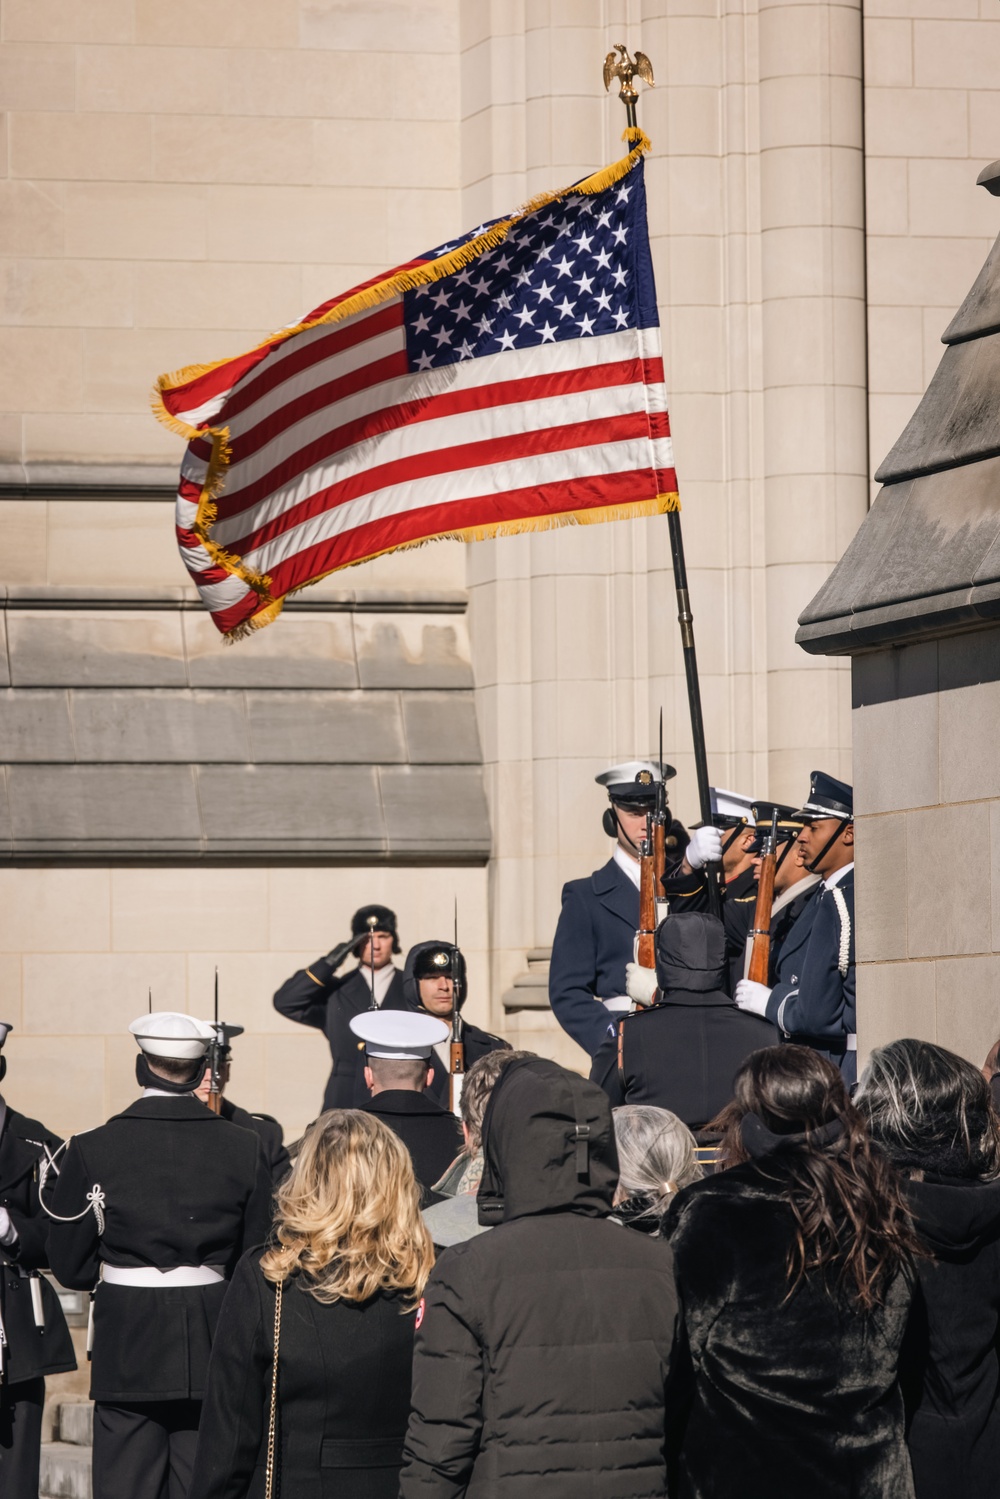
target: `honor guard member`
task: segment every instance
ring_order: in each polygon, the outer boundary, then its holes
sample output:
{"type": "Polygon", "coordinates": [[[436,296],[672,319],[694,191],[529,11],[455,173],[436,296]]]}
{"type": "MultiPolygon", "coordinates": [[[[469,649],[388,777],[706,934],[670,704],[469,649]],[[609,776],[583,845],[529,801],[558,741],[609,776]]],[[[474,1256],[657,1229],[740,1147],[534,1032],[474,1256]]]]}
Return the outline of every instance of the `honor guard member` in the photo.
{"type": "MultiPolygon", "coordinates": [[[[280,1122],[268,1114],[259,1112],[249,1112],[223,1096],[231,1078],[232,1039],[244,1033],[243,1027],[226,1023],[211,1022],[211,1028],[218,1038],[216,1065],[219,1073],[216,1079],[220,1096],[219,1112],[222,1118],[242,1128],[249,1129],[259,1137],[274,1186],[278,1187],[290,1170],[291,1162],[283,1141],[283,1131],[280,1122]]],[[[215,1091],[213,1087],[213,1067],[210,1059],[194,1095],[211,1108],[210,1099],[215,1091]]]]}
{"type": "Polygon", "coordinates": [[[193,1096],[203,1074],[212,1027],[188,1015],[156,1011],[129,1026],[140,1048],[135,1068],[143,1096],[104,1125],[73,1138],[61,1160],[53,1191],[42,1187],[42,1201],[50,1216],[50,1261],[58,1280],[68,1288],[94,1290],[91,1395],[94,1401],[93,1491],[97,1499],[184,1499],[190,1480],[212,1337],[231,1271],[243,1252],[264,1240],[270,1225],[272,1184],[257,1134],[224,1121],[193,1096]]]}
{"type": "MultiPolygon", "coordinates": [[[[444,941],[424,941],[410,949],[405,962],[403,978],[404,997],[409,1008],[430,1014],[448,1025],[449,1035],[435,1045],[430,1059],[434,1077],[425,1091],[438,1103],[447,1108],[449,1101],[450,1046],[452,1039],[455,955],[458,961],[459,1012],[467,999],[466,963],[460,951],[444,941]]],[[[510,1050],[509,1043],[465,1020],[459,1013],[458,1037],[464,1048],[464,1072],[482,1056],[499,1049],[510,1050]]]]}
{"type": "Polygon", "coordinates": [[[373,904],[358,909],[351,920],[351,937],[285,982],[274,995],[274,1008],[289,1019],[325,1031],[334,1062],[324,1095],[322,1109],[362,1107],[367,1096],[361,1076],[357,1046],[350,1034],[350,1019],[371,1008],[404,1009],[402,976],[391,960],[400,950],[395,912],[385,906],[373,904]],[[336,971],[352,953],[358,965],[340,978],[336,971]]]}
{"type": "MultiPolygon", "coordinates": [[[[553,941],[549,978],[549,993],[552,1010],[564,1030],[592,1057],[599,1048],[607,1031],[609,1009],[627,1007],[625,968],[632,958],[639,921],[640,846],[646,834],[648,816],[655,810],[657,784],[676,775],[672,766],[659,767],[649,762],[634,761],[614,766],[594,778],[607,792],[609,803],[603,814],[603,831],[617,842],[610,860],[589,877],[568,882],[563,888],[561,911],[553,941]]],[[[687,843],[687,833],[679,822],[672,820],[666,831],[668,860],[687,843]]]]}
{"type": "MultiPolygon", "coordinates": [[[[51,1159],[63,1142],[42,1124],[11,1109],[0,1094],[0,1494],[5,1499],[38,1499],[45,1375],[72,1371],[78,1367],[62,1308],[50,1282],[37,1273],[47,1267],[47,1223],[38,1200],[39,1163],[51,1159]]],[[[0,1081],[7,1067],[3,1047],[12,1026],[0,1021],[0,1081]]]]}
{"type": "MultiPolygon", "coordinates": [[[[782,948],[789,932],[822,882],[819,875],[808,870],[801,862],[797,840],[803,826],[794,808],[769,802],[758,802],[753,805],[757,831],[752,851],[755,878],[758,882],[765,844],[770,836],[774,811],[778,814],[777,828],[778,846],[774,883],[774,897],[771,910],[769,978],[772,982],[777,975],[782,948]]],[[[735,905],[727,913],[727,937],[734,942],[743,941],[744,963],[741,978],[746,976],[750,958],[750,936],[756,904],[756,896],[752,905],[735,905]]]]}
{"type": "Polygon", "coordinates": [[[422,1207],[435,1199],[430,1190],[454,1160],[462,1146],[461,1128],[455,1116],[427,1093],[433,1074],[431,1062],[434,1046],[448,1040],[449,1026],[432,1016],[405,1011],[371,1011],[351,1019],[350,1029],[364,1045],[364,1074],[371,1096],[364,1110],[377,1116],[398,1135],[409,1151],[417,1180],[422,1188],[422,1207]]]}
{"type": "MultiPolygon", "coordinates": [[[[722,865],[722,909],[727,938],[727,974],[725,986],[730,996],[743,972],[743,952],[756,901],[755,873],[751,853],[755,837],[752,799],[740,793],[710,786],[712,821],[694,826],[682,860],[664,875],[663,888],[672,913],[709,910],[708,864],[722,865]]],[[[633,987],[642,986],[642,973],[629,976],[633,987]]],[[[652,977],[647,970],[645,980],[647,993],[653,989],[652,977]]]]}
{"type": "Polygon", "coordinates": [[[594,1060],[590,1078],[604,1088],[614,1108],[624,1103],[652,1105],[672,1111],[692,1130],[700,1130],[731,1100],[734,1075],[750,1052],[779,1043],[777,1027],[757,1016],[742,1013],[725,991],[727,944],[722,922],[706,912],[671,913],[658,926],[655,943],[657,987],[652,1004],[616,1021],[594,1060]]]}
{"type": "Polygon", "coordinates": [[[839,1066],[849,1086],[857,1080],[857,1056],[854,923],[853,792],[850,786],[822,772],[812,772],[808,802],[795,815],[804,824],[796,842],[805,869],[820,876],[822,881],[782,943],[775,985],[769,987],[744,979],[737,988],[736,1001],[741,1008],[774,1020],[788,1040],[815,1048],[839,1066]]]}

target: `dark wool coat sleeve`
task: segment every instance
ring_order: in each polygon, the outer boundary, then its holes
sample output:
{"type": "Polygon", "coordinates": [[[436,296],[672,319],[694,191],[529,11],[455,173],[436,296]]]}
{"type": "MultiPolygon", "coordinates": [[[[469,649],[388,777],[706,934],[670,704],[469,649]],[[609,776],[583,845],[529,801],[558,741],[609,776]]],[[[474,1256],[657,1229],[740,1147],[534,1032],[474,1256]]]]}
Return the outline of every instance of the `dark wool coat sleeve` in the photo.
{"type": "Polygon", "coordinates": [[[324,1030],[326,1026],[328,1000],[338,982],[325,957],[320,957],[308,968],[295,972],[275,993],[273,999],[274,1008],[285,1017],[300,1023],[324,1030]]]}
{"type": "Polygon", "coordinates": [[[87,1194],[97,1183],[86,1162],[82,1139],[72,1139],[63,1158],[59,1176],[48,1200],[49,1205],[58,1217],[77,1221],[51,1221],[49,1228],[49,1262],[57,1280],[66,1288],[90,1291],[98,1280],[100,1239],[95,1214],[89,1209],[80,1218],[75,1217],[87,1204],[87,1194]]]}
{"type": "Polygon", "coordinates": [[[421,1324],[416,1334],[413,1371],[412,1410],[405,1447],[400,1487],[402,1499],[461,1499],[470,1480],[482,1433],[484,1373],[483,1350],[464,1288],[463,1246],[455,1246],[443,1255],[430,1279],[425,1292],[421,1324]],[[444,1263],[448,1280],[439,1272],[444,1263]]]}
{"type": "MultiPolygon", "coordinates": [[[[244,1499],[259,1462],[263,1460],[269,1410],[272,1331],[266,1323],[260,1293],[260,1282],[247,1258],[237,1266],[220,1313],[212,1349],[198,1445],[189,1499],[244,1499]]],[[[269,1320],[274,1316],[273,1299],[267,1313],[269,1320]]]]}

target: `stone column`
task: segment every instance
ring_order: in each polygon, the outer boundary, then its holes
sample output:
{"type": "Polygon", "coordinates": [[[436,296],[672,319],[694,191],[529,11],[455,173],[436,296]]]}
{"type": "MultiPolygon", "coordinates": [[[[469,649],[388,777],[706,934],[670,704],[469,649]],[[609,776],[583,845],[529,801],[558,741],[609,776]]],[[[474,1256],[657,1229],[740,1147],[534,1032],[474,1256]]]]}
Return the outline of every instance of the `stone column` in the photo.
{"type": "Polygon", "coordinates": [[[759,0],[760,187],[767,672],[769,783],[773,795],[793,801],[802,795],[810,769],[821,766],[850,780],[850,679],[844,664],[832,662],[818,668],[794,642],[795,622],[863,520],[867,505],[866,341],[862,79],[862,18],[860,0],[832,4],[824,0],[759,0]]]}

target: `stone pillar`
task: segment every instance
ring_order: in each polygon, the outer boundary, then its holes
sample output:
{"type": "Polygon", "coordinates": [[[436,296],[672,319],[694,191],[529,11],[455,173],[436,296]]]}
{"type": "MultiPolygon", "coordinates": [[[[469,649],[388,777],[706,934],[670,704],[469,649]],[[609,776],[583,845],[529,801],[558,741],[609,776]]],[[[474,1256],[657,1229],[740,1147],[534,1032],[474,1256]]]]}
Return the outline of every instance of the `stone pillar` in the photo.
{"type": "Polygon", "coordinates": [[[850,779],[850,680],[844,664],[832,662],[818,669],[794,642],[796,620],[865,517],[867,500],[866,332],[862,83],[862,17],[860,0],[837,4],[819,0],[759,0],[761,305],[762,309],[764,525],[767,611],[766,647],[770,791],[779,798],[797,800],[816,765],[850,779]]]}

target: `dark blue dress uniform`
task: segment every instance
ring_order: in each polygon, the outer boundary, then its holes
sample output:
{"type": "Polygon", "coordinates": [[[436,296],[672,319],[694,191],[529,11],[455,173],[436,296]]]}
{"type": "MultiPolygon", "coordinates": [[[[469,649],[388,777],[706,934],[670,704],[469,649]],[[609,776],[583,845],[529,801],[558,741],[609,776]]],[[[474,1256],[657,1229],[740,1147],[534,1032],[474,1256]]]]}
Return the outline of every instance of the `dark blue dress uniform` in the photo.
{"type": "Polygon", "coordinates": [[[632,960],[640,913],[639,891],[613,858],[588,878],[570,881],[563,887],[561,912],[553,941],[549,978],[549,994],[552,1010],[562,1027],[591,1057],[596,1054],[605,1038],[611,1016],[600,1000],[626,995],[625,966],[632,960]]]}
{"type": "Polygon", "coordinates": [[[766,1017],[776,1023],[789,1040],[813,1047],[839,1066],[848,1085],[857,1081],[855,948],[854,933],[854,873],[852,865],[832,889],[824,882],[807,904],[787,935],[781,950],[778,977],[767,1003],[766,1017]]]}

